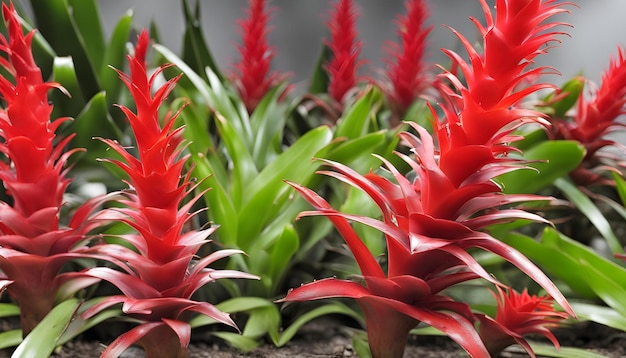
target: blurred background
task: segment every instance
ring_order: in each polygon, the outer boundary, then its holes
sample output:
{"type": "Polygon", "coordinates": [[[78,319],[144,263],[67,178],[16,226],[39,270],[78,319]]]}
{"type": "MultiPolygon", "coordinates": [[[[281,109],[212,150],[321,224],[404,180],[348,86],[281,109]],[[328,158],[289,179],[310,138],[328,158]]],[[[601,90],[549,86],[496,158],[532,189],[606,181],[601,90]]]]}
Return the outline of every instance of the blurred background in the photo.
{"type": "MultiPolygon", "coordinates": [[[[572,36],[562,38],[562,43],[550,50],[548,56],[540,56],[540,64],[557,67],[562,73],[564,78],[556,77],[550,80],[558,84],[581,71],[592,80],[599,80],[602,70],[608,67],[609,58],[617,53],[617,45],[626,43],[626,22],[622,20],[626,9],[626,0],[574,0],[579,7],[568,6],[572,13],[557,18],[572,25],[572,29],[561,28],[572,36]]],[[[295,81],[305,80],[309,75],[319,54],[321,42],[327,35],[326,23],[329,10],[334,1],[320,0],[274,0],[269,2],[273,10],[271,23],[274,27],[269,40],[277,52],[272,66],[284,72],[291,72],[295,81]]],[[[164,44],[176,52],[180,52],[183,27],[181,2],[170,0],[99,0],[103,14],[105,27],[110,30],[118,18],[128,10],[133,9],[136,26],[148,26],[152,20],[158,24],[164,44]]],[[[476,38],[477,32],[468,17],[473,16],[483,22],[484,18],[478,0],[430,0],[429,4],[431,13],[430,24],[434,26],[429,42],[428,63],[447,63],[439,49],[443,47],[460,50],[458,41],[445,24],[458,30],[471,40],[476,38]]],[[[371,67],[380,67],[385,54],[383,49],[385,41],[396,39],[395,17],[404,11],[404,0],[355,0],[361,14],[358,20],[359,35],[363,43],[362,58],[369,62],[362,70],[371,74],[371,67]]],[[[239,41],[239,31],[236,20],[244,16],[243,10],[247,5],[247,0],[201,0],[203,28],[208,41],[221,69],[228,70],[238,58],[236,46],[239,41]]]]}

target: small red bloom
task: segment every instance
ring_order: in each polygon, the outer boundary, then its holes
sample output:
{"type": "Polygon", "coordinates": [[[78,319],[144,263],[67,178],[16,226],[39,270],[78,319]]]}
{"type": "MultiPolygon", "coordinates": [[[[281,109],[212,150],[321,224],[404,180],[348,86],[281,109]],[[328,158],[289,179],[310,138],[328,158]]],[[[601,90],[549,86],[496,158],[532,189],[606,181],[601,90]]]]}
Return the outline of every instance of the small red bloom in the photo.
{"type": "Polygon", "coordinates": [[[494,294],[497,300],[498,307],[495,319],[485,315],[477,315],[480,321],[480,335],[493,357],[505,348],[516,343],[523,347],[531,357],[535,357],[533,350],[524,338],[525,335],[538,334],[542,335],[549,339],[558,350],[560,346],[558,341],[550,329],[558,326],[559,321],[568,317],[566,313],[556,311],[553,306],[553,300],[548,296],[541,296],[529,295],[525,288],[521,294],[510,288],[506,294],[500,287],[496,287],[498,294],[494,294]]]}
{"type": "Polygon", "coordinates": [[[570,174],[572,178],[578,185],[585,186],[597,183],[612,182],[603,175],[607,170],[618,171],[618,167],[625,168],[623,164],[611,154],[600,150],[606,147],[617,147],[623,151],[623,147],[614,140],[607,137],[608,135],[624,128],[624,124],[616,120],[625,113],[626,97],[626,57],[624,48],[619,48],[617,57],[611,59],[609,67],[603,74],[600,87],[587,99],[583,95],[579,96],[576,111],[573,118],[550,118],[554,126],[552,133],[555,138],[576,140],[586,147],[587,151],[581,165],[570,174]]]}
{"type": "Polygon", "coordinates": [[[249,113],[251,113],[260,101],[269,91],[274,86],[279,82],[280,76],[276,73],[270,73],[270,69],[271,61],[274,55],[273,50],[268,44],[267,38],[269,31],[268,25],[269,15],[265,8],[265,0],[250,0],[246,19],[237,21],[241,28],[242,38],[242,44],[239,48],[241,58],[239,63],[235,65],[236,72],[233,78],[234,83],[249,113]]]}
{"type": "Polygon", "coordinates": [[[406,0],[405,5],[407,14],[398,18],[397,23],[401,43],[389,42],[387,50],[391,58],[386,60],[387,65],[386,74],[389,84],[382,86],[386,91],[390,105],[400,118],[429,85],[429,81],[425,69],[424,56],[427,43],[426,38],[433,27],[424,27],[428,16],[428,9],[425,0],[406,0]]]}
{"type": "Polygon", "coordinates": [[[358,58],[361,51],[361,42],[356,40],[357,35],[356,26],[356,18],[358,14],[351,0],[339,0],[335,5],[334,11],[331,14],[331,19],[327,24],[331,33],[331,40],[327,42],[332,54],[332,59],[327,63],[326,67],[330,81],[328,91],[331,97],[336,101],[340,103],[348,91],[356,86],[358,68],[361,64],[358,58]]]}

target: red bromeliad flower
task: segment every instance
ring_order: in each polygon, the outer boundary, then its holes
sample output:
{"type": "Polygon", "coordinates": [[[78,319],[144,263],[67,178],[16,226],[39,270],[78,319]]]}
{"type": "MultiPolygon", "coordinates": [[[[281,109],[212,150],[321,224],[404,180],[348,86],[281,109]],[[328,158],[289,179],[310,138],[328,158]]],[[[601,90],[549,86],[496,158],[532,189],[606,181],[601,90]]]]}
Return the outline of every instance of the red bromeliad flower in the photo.
{"type": "Polygon", "coordinates": [[[539,296],[529,295],[526,288],[521,294],[509,288],[507,295],[501,288],[497,287],[498,295],[494,294],[497,300],[498,308],[495,319],[484,315],[477,315],[480,321],[480,334],[492,356],[496,356],[505,348],[516,343],[523,347],[531,357],[535,357],[533,350],[523,336],[530,334],[540,334],[549,339],[558,350],[560,346],[558,341],[550,329],[558,326],[559,321],[568,317],[567,313],[555,311],[552,300],[549,296],[539,296]]]}
{"type": "Polygon", "coordinates": [[[307,188],[292,184],[317,210],[300,214],[300,216],[323,215],[329,217],[341,234],[358,262],[366,286],[354,282],[332,279],[318,281],[296,288],[285,297],[282,301],[299,301],[332,297],[354,297],[365,313],[370,346],[375,357],[401,357],[409,330],[421,321],[441,330],[474,356],[485,356],[485,347],[474,331],[473,318],[467,306],[440,294],[442,290],[464,281],[481,278],[496,284],[501,284],[482,268],[467,251],[473,248],[489,251],[511,262],[543,286],[570,314],[575,315],[563,296],[549,279],[529,260],[516,250],[480,230],[489,225],[521,219],[545,221],[539,217],[521,210],[511,209],[496,210],[499,206],[524,201],[546,199],[531,195],[503,195],[491,178],[517,168],[507,164],[488,163],[459,186],[438,167],[432,139],[427,131],[415,124],[411,124],[419,134],[420,138],[408,133],[401,134],[417,157],[416,161],[399,153],[418,176],[413,183],[402,175],[388,162],[381,158],[397,183],[373,173],[362,176],[342,164],[327,162],[334,170],[321,173],[334,177],[367,193],[382,212],[382,221],[338,212],[319,196],[307,188]],[[371,226],[383,232],[387,238],[388,266],[386,275],[350,226],[348,220],[371,226]]]}
{"type": "Polygon", "coordinates": [[[123,169],[129,176],[129,185],[133,190],[125,193],[126,199],[119,201],[127,207],[117,209],[122,216],[121,220],[136,230],[137,234],[121,236],[136,248],[137,252],[118,245],[106,245],[96,248],[97,252],[120,267],[123,271],[100,267],[86,270],[90,276],[109,281],[120,289],[124,295],[112,296],[85,312],[85,317],[89,317],[114,304],[123,303],[123,312],[139,321],[139,325],[116,339],[103,353],[103,357],[116,357],[134,343],[141,345],[149,357],[186,357],[191,330],[187,321],[192,313],[202,314],[236,328],[231,318],[208,303],[191,300],[191,296],[205,284],[220,278],[257,278],[251,275],[236,271],[219,271],[207,268],[214,261],[242,251],[236,250],[220,250],[192,263],[194,257],[201,246],[208,242],[207,238],[216,228],[183,232],[185,225],[194,214],[189,212],[193,204],[203,193],[196,196],[183,205],[183,201],[195,190],[189,174],[182,175],[187,157],[181,157],[183,146],[183,128],[173,128],[177,114],[168,113],[160,124],[159,109],[181,76],[169,80],[152,94],[151,90],[157,77],[166,66],[161,67],[148,79],[145,58],[149,41],[148,33],[144,31],[140,36],[133,56],[129,56],[130,75],[119,72],[121,78],[127,86],[136,104],[137,113],[120,105],[131,125],[136,139],[138,158],[132,155],[116,141],[103,139],[123,157],[123,161],[108,160],[123,169]]]}
{"type": "Polygon", "coordinates": [[[525,97],[539,89],[554,87],[546,83],[536,83],[527,87],[517,88],[526,80],[534,79],[537,75],[547,72],[545,67],[528,68],[537,55],[545,52],[545,47],[556,40],[555,36],[561,33],[553,30],[564,23],[547,21],[556,14],[567,12],[560,3],[554,0],[496,0],[496,19],[492,15],[489,6],[485,0],[481,0],[487,23],[487,27],[472,19],[483,37],[484,54],[478,54],[469,41],[460,34],[456,33],[469,55],[469,63],[465,62],[459,55],[450,50],[443,50],[462,70],[465,80],[465,85],[452,73],[444,74],[460,93],[451,93],[446,86],[441,89],[452,101],[447,113],[447,121],[440,130],[449,131],[450,143],[440,143],[442,151],[452,148],[472,144],[489,145],[502,151],[498,144],[517,139],[507,135],[517,126],[527,121],[547,123],[541,120],[542,114],[534,110],[520,108],[515,105],[525,97]],[[509,131],[502,133],[503,127],[509,131]]]}
{"type": "Polygon", "coordinates": [[[0,50],[6,54],[0,61],[3,68],[10,77],[0,76],[0,93],[7,107],[0,110],[0,152],[5,156],[0,165],[0,178],[13,204],[0,202],[0,293],[5,286],[9,294],[19,304],[23,335],[27,335],[52,308],[57,298],[67,298],[76,291],[98,281],[81,273],[60,273],[61,267],[73,258],[84,257],[86,234],[100,224],[92,215],[93,211],[105,198],[91,199],[76,211],[66,227],[60,227],[59,218],[65,191],[70,181],[67,175],[66,163],[71,154],[77,151],[62,152],[73,135],[63,138],[56,137],[55,131],[67,118],[62,118],[51,121],[52,107],[49,103],[47,93],[52,88],[63,90],[58,83],[44,82],[40,70],[35,63],[31,51],[31,44],[34,32],[24,35],[17,15],[12,5],[3,4],[2,11],[8,30],[8,39],[0,36],[0,50]]]}
{"type": "Polygon", "coordinates": [[[407,14],[398,18],[397,22],[401,45],[390,41],[387,49],[392,58],[387,60],[386,76],[389,83],[382,86],[386,93],[393,110],[399,120],[418,97],[429,85],[423,59],[426,46],[426,39],[432,28],[423,27],[429,14],[425,1],[421,0],[406,0],[405,5],[407,14]]]}
{"type": "Polygon", "coordinates": [[[623,48],[619,48],[617,58],[612,58],[608,70],[603,74],[601,84],[599,88],[591,99],[586,99],[582,94],[579,98],[573,121],[559,118],[550,119],[554,125],[553,136],[557,139],[568,139],[575,140],[584,145],[587,151],[582,164],[574,171],[570,175],[575,182],[583,187],[596,183],[611,182],[602,175],[606,170],[615,170],[615,162],[619,168],[625,166],[608,153],[599,150],[609,146],[622,147],[616,142],[606,136],[624,128],[624,124],[616,121],[625,112],[626,96],[626,59],[623,48]],[[607,160],[613,163],[608,165],[607,160]]]}
{"type": "Polygon", "coordinates": [[[270,73],[270,67],[271,61],[274,55],[273,49],[269,47],[267,38],[269,31],[268,27],[269,15],[265,8],[265,0],[250,0],[247,12],[247,19],[237,21],[241,27],[242,37],[242,45],[238,47],[241,57],[240,62],[235,65],[236,71],[233,77],[234,83],[249,113],[253,111],[259,102],[269,91],[274,86],[280,81],[280,76],[276,73],[270,73]]]}
{"type": "Polygon", "coordinates": [[[512,208],[497,210],[502,206],[524,201],[547,199],[532,195],[505,195],[493,180],[497,176],[520,168],[520,162],[502,156],[512,149],[507,144],[518,139],[510,133],[522,123],[539,121],[539,112],[512,107],[527,95],[548,85],[536,84],[518,91],[516,87],[525,78],[540,73],[543,69],[524,71],[526,64],[539,52],[542,45],[553,40],[555,32],[541,32],[554,28],[555,23],[542,24],[544,20],[563,11],[550,1],[498,0],[497,5],[498,19],[494,22],[486,2],[481,1],[487,18],[488,28],[477,25],[485,37],[485,53],[482,57],[459,35],[470,54],[470,64],[465,63],[457,54],[445,51],[458,63],[467,79],[467,88],[451,73],[445,74],[461,93],[445,92],[452,100],[444,110],[446,122],[434,122],[439,146],[437,151],[432,136],[423,128],[411,122],[419,137],[407,132],[399,134],[416,158],[398,154],[410,167],[416,176],[413,181],[398,171],[390,162],[381,158],[394,181],[372,172],[364,176],[339,163],[326,162],[334,170],[322,172],[364,191],[381,210],[382,220],[338,212],[311,190],[292,184],[316,210],[303,213],[299,216],[323,215],[328,217],[342,235],[358,264],[365,284],[331,278],[311,283],[290,291],[282,301],[299,301],[332,297],[348,297],[356,299],[365,315],[370,346],[374,357],[401,357],[409,330],[422,321],[446,333],[473,356],[482,357],[489,354],[473,325],[474,317],[464,303],[456,302],[440,293],[445,289],[460,282],[480,278],[497,285],[502,285],[481,267],[467,250],[476,248],[494,253],[512,263],[540,284],[571,316],[575,315],[564,297],[546,275],[521,253],[482,231],[490,225],[522,219],[546,222],[537,215],[512,208]],[[349,220],[378,229],[385,234],[388,254],[386,274],[351,228],[349,220]],[[511,56],[516,56],[517,62],[511,63],[511,56]]]}
{"type": "Polygon", "coordinates": [[[336,4],[334,10],[331,14],[331,19],[327,24],[331,32],[331,40],[327,42],[332,54],[332,59],[327,63],[326,68],[330,81],[328,91],[330,95],[336,102],[341,103],[347,92],[356,86],[358,68],[362,63],[358,60],[361,50],[361,42],[356,40],[357,33],[356,28],[356,21],[357,13],[351,0],[339,0],[336,4]]]}

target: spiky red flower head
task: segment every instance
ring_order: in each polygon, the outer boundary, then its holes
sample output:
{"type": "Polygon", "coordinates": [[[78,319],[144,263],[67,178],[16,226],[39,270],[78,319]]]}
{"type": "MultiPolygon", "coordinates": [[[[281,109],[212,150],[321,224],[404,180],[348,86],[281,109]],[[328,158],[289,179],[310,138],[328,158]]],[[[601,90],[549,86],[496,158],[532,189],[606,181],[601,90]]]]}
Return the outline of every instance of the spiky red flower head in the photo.
{"type": "Polygon", "coordinates": [[[387,50],[391,58],[386,60],[387,65],[386,74],[389,84],[381,86],[386,90],[389,102],[400,117],[414,102],[425,89],[429,85],[425,69],[424,58],[427,43],[426,39],[432,28],[425,26],[429,13],[425,0],[405,0],[406,14],[399,16],[396,22],[398,27],[398,34],[400,38],[400,44],[389,41],[387,50]]]}
{"type": "Polygon", "coordinates": [[[265,0],[249,0],[249,5],[246,12],[247,18],[243,20],[239,20],[238,23],[241,28],[242,40],[242,44],[238,47],[241,57],[239,63],[235,64],[235,72],[233,76],[234,83],[249,113],[251,113],[260,101],[269,91],[274,86],[278,83],[280,76],[276,73],[270,73],[270,67],[272,59],[274,55],[273,49],[268,45],[268,35],[270,30],[268,24],[270,17],[265,5],[265,0]]]}
{"type": "Polygon", "coordinates": [[[0,78],[0,94],[6,103],[6,108],[0,109],[0,151],[4,156],[0,165],[0,177],[13,203],[0,202],[0,290],[6,286],[9,294],[20,306],[22,333],[26,335],[50,312],[58,297],[69,297],[78,290],[94,283],[97,279],[74,272],[61,273],[61,268],[74,258],[84,257],[85,241],[90,230],[98,226],[91,215],[104,198],[91,199],[75,211],[67,227],[59,227],[59,218],[65,190],[70,181],[65,175],[68,169],[64,167],[69,157],[75,150],[64,152],[64,148],[73,136],[59,138],[54,132],[66,118],[51,120],[52,107],[49,103],[47,93],[51,88],[61,88],[58,83],[44,82],[41,72],[33,58],[31,47],[34,31],[24,35],[18,16],[13,6],[3,3],[2,10],[8,31],[8,39],[0,35],[0,49],[6,56],[0,57],[0,64],[4,70],[0,78]]]}
{"type": "Polygon", "coordinates": [[[140,33],[134,54],[128,56],[130,74],[117,71],[127,86],[136,105],[136,113],[124,106],[120,106],[130,123],[136,140],[138,157],[133,155],[116,141],[102,139],[122,156],[122,160],[108,160],[126,171],[130,188],[120,202],[126,207],[114,209],[121,215],[118,219],[137,231],[120,237],[134,246],[136,251],[120,245],[102,245],[93,249],[103,258],[117,265],[122,271],[102,267],[92,268],[86,271],[89,276],[108,281],[121,290],[123,295],[110,296],[84,313],[84,317],[89,317],[113,305],[121,303],[123,312],[139,320],[141,324],[120,336],[103,353],[102,357],[117,357],[131,345],[137,343],[143,346],[149,356],[184,357],[190,337],[191,328],[187,320],[192,312],[209,316],[219,322],[236,327],[231,318],[207,302],[197,302],[190,298],[202,286],[219,278],[258,278],[238,271],[217,271],[206,267],[216,260],[241,252],[237,250],[221,250],[202,258],[192,266],[191,261],[201,246],[208,242],[207,238],[216,228],[184,231],[185,225],[194,214],[189,212],[203,192],[183,204],[184,199],[196,189],[191,183],[190,174],[182,175],[187,157],[182,155],[183,146],[182,128],[173,128],[178,113],[167,113],[161,121],[160,109],[180,77],[174,77],[158,88],[154,88],[156,78],[168,65],[160,67],[149,78],[146,57],[150,39],[147,30],[140,33]]]}
{"type": "Polygon", "coordinates": [[[469,55],[469,63],[451,50],[443,50],[463,72],[465,84],[451,72],[444,74],[460,93],[451,93],[447,87],[440,87],[451,100],[451,109],[443,130],[448,131],[454,136],[449,140],[455,147],[470,144],[482,144],[508,141],[512,138],[502,136],[502,131],[520,125],[520,121],[547,122],[539,120],[543,115],[537,111],[517,108],[517,104],[528,95],[540,89],[553,87],[546,83],[537,83],[519,88],[527,79],[535,79],[537,75],[547,72],[545,67],[528,68],[536,56],[546,51],[546,47],[556,40],[556,36],[560,34],[554,28],[564,23],[550,20],[556,15],[568,11],[561,7],[565,4],[552,0],[497,0],[495,19],[486,0],[481,0],[486,19],[486,27],[472,19],[483,37],[484,54],[480,54],[475,50],[471,43],[460,34],[456,33],[469,55]]]}
{"type": "Polygon", "coordinates": [[[63,168],[70,153],[63,154],[63,147],[71,140],[70,136],[59,141],[54,132],[66,118],[50,121],[52,107],[49,103],[47,93],[52,88],[61,88],[57,83],[44,82],[41,73],[32,56],[31,45],[34,33],[23,34],[21,24],[13,7],[3,4],[3,13],[8,29],[8,39],[0,36],[0,50],[8,56],[0,60],[0,64],[13,79],[0,75],[0,93],[7,104],[5,109],[0,110],[0,150],[9,161],[0,163],[0,177],[8,193],[14,200],[13,207],[21,216],[28,217],[47,208],[55,208],[53,215],[48,221],[51,225],[50,230],[56,229],[56,221],[54,216],[61,205],[65,189],[69,183],[63,168]]]}
{"type": "Polygon", "coordinates": [[[624,128],[624,124],[616,120],[625,113],[626,97],[626,49],[619,47],[617,57],[611,58],[609,68],[603,73],[600,87],[587,98],[582,94],[578,97],[577,109],[573,118],[550,118],[554,126],[552,132],[553,136],[558,139],[567,139],[579,141],[587,150],[582,164],[569,175],[579,185],[586,186],[599,183],[612,183],[605,176],[606,171],[619,171],[619,168],[624,169],[624,164],[608,151],[599,151],[606,147],[617,147],[621,150],[625,150],[616,141],[608,137],[608,135],[624,128]]]}
{"type": "Polygon", "coordinates": [[[334,9],[331,13],[331,19],[327,24],[331,33],[331,40],[327,42],[332,54],[332,59],[327,63],[326,68],[330,80],[328,92],[335,101],[340,102],[348,91],[356,86],[358,69],[361,63],[358,59],[361,51],[361,42],[357,40],[356,20],[358,13],[351,0],[340,0],[335,3],[334,9]]]}
{"type": "Polygon", "coordinates": [[[501,288],[497,286],[497,295],[494,294],[497,300],[498,309],[495,318],[482,315],[478,316],[481,322],[480,329],[480,334],[491,354],[497,355],[503,349],[512,344],[518,343],[528,352],[530,356],[534,357],[533,350],[524,338],[525,335],[534,334],[540,334],[549,339],[558,350],[560,344],[550,329],[557,327],[559,322],[569,316],[565,313],[555,310],[551,297],[530,295],[525,288],[520,294],[511,288],[506,294],[501,288]]]}

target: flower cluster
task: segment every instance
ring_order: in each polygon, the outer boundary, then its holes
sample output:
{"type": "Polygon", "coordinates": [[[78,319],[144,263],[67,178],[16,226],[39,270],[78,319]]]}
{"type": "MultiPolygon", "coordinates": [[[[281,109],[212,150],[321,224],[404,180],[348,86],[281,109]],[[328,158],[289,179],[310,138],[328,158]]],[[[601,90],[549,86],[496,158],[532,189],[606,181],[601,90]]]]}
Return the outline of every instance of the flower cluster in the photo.
{"type": "Polygon", "coordinates": [[[480,55],[459,33],[471,60],[467,64],[457,53],[445,51],[462,70],[466,84],[450,71],[442,75],[452,83],[453,87],[442,87],[442,95],[448,99],[443,108],[445,116],[442,120],[433,112],[438,148],[430,134],[416,123],[410,123],[418,136],[408,132],[400,133],[401,138],[416,158],[397,153],[412,170],[415,179],[411,180],[386,159],[380,157],[393,180],[373,172],[362,176],[340,163],[326,162],[334,170],[321,172],[336,178],[366,193],[380,209],[383,221],[336,211],[322,198],[307,188],[293,184],[315,209],[300,216],[327,215],[342,235],[357,261],[365,284],[336,279],[317,281],[292,290],[282,301],[298,301],[331,297],[348,297],[356,299],[365,314],[370,347],[375,358],[401,356],[409,330],[419,322],[424,322],[446,333],[473,356],[488,356],[489,337],[480,337],[474,327],[475,317],[465,303],[455,301],[441,292],[461,282],[481,278],[498,286],[503,285],[483,269],[468,251],[475,248],[491,252],[512,263],[540,284],[572,316],[574,312],[554,284],[530,261],[519,252],[484,232],[489,225],[521,219],[544,221],[541,217],[518,209],[496,209],[502,205],[545,198],[529,195],[504,195],[493,179],[499,175],[519,169],[521,163],[504,155],[513,149],[508,145],[519,138],[510,133],[523,123],[542,122],[538,111],[515,107],[517,103],[529,94],[548,85],[539,83],[520,88],[524,80],[542,72],[542,68],[525,70],[546,43],[552,41],[557,33],[549,30],[560,24],[549,21],[553,15],[566,11],[553,1],[499,0],[496,5],[497,15],[495,20],[486,2],[482,2],[487,21],[486,27],[475,21],[483,37],[484,54],[480,55]],[[348,222],[357,222],[377,229],[385,234],[387,247],[387,268],[386,273],[360,240],[348,222]]]}

